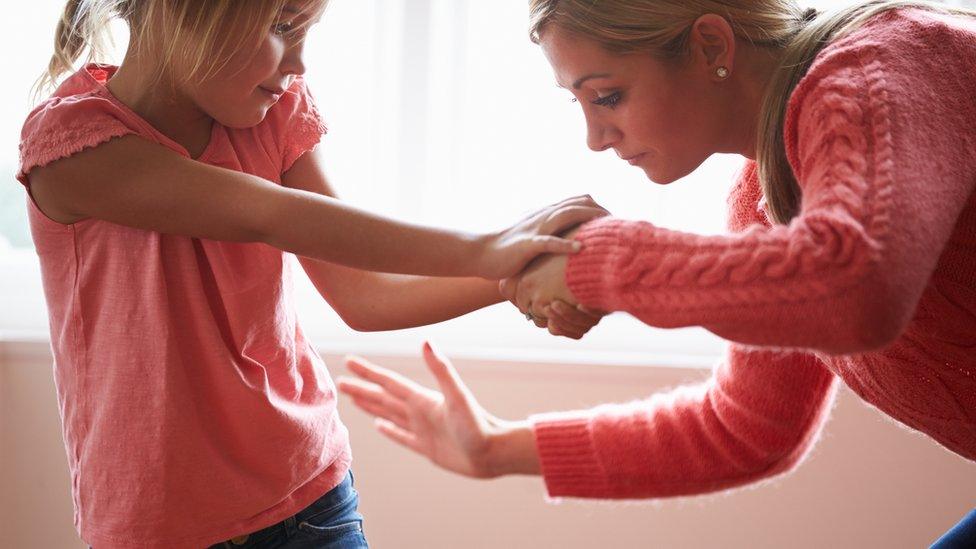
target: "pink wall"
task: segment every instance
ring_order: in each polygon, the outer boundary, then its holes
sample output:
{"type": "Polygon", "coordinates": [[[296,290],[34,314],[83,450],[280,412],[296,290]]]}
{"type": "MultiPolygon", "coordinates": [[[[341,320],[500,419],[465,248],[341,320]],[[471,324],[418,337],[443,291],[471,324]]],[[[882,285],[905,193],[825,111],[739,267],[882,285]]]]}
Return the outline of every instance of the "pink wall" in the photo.
{"type": "MultiPolygon", "coordinates": [[[[342,414],[352,433],[356,472],[370,544],[379,548],[446,548],[743,547],[841,548],[846,547],[924,547],[976,504],[976,467],[920,436],[903,429],[844,390],[824,435],[810,459],[794,474],[757,487],[709,497],[658,502],[602,503],[567,501],[554,505],[545,501],[540,479],[514,478],[488,482],[463,479],[436,469],[374,433],[368,418],[343,403],[342,414]]],[[[0,548],[84,548],[73,531],[68,479],[47,350],[36,345],[0,345],[0,548]]],[[[458,361],[459,368],[485,406],[502,417],[515,418],[531,412],[573,408],[641,397],[656,389],[702,378],[708,372],[688,369],[501,363],[458,361]]],[[[418,360],[394,357],[383,362],[413,376],[422,374],[418,360]]],[[[341,369],[339,357],[326,357],[336,375],[341,369]]]]}

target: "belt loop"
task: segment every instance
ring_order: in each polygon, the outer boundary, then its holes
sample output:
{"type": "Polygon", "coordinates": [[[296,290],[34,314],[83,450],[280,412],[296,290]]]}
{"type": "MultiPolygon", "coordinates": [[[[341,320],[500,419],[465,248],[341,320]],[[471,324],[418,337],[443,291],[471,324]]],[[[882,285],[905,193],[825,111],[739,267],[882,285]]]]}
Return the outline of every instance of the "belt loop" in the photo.
{"type": "Polygon", "coordinates": [[[297,521],[294,515],[287,518],[284,522],[285,530],[289,537],[295,535],[298,531],[296,524],[297,521]]]}

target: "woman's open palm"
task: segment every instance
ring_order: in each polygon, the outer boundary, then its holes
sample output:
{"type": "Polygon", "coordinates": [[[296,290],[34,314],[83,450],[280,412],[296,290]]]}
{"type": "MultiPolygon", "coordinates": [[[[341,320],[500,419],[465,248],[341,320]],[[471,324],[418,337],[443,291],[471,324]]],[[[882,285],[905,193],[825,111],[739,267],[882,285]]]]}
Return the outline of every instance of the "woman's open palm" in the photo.
{"type": "Polygon", "coordinates": [[[340,378],[338,384],[339,390],[350,397],[358,408],[374,416],[377,429],[390,439],[426,457],[442,468],[464,475],[477,478],[486,478],[494,476],[486,462],[490,435],[499,422],[482,408],[461,380],[453,366],[433,349],[429,343],[425,343],[423,351],[424,360],[439,385],[441,392],[428,389],[397,373],[356,358],[347,359],[347,367],[357,378],[340,378]]]}

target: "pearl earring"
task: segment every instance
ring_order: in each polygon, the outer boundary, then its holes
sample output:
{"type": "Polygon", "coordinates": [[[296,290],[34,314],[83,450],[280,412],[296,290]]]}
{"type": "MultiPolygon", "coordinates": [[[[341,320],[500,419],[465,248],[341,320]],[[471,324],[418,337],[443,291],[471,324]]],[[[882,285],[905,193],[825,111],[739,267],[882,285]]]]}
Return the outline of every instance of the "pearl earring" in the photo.
{"type": "Polygon", "coordinates": [[[724,79],[728,77],[730,73],[728,69],[727,68],[723,66],[724,67],[719,67],[716,71],[717,76],[722,79],[724,79]]]}

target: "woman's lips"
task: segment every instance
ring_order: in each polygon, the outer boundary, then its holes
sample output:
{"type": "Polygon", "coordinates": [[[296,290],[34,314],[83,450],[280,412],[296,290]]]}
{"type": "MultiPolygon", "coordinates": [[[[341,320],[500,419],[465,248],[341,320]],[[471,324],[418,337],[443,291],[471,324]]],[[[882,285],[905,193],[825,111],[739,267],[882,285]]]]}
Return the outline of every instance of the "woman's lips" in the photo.
{"type": "Polygon", "coordinates": [[[637,155],[629,157],[623,157],[623,160],[627,161],[629,164],[633,165],[637,165],[645,155],[647,153],[642,153],[637,155]]]}

